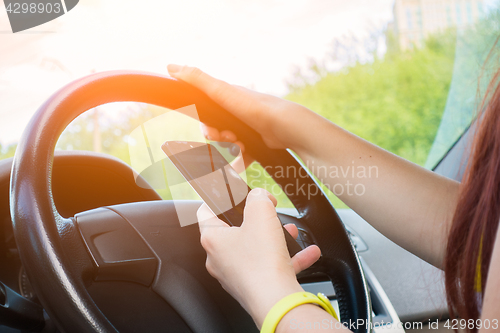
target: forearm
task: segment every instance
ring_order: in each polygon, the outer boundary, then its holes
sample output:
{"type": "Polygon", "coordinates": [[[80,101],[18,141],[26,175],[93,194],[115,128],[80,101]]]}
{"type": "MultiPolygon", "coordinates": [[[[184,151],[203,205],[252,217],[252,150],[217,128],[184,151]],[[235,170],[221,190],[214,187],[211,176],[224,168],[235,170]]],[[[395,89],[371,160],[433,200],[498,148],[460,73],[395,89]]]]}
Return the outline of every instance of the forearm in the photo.
{"type": "Polygon", "coordinates": [[[304,108],[298,106],[281,121],[285,124],[280,126],[278,136],[291,138],[285,143],[299,155],[317,177],[344,202],[387,237],[428,262],[440,267],[444,253],[449,227],[456,205],[459,183],[436,174],[386,151],[346,131],[325,119],[304,108]]]}

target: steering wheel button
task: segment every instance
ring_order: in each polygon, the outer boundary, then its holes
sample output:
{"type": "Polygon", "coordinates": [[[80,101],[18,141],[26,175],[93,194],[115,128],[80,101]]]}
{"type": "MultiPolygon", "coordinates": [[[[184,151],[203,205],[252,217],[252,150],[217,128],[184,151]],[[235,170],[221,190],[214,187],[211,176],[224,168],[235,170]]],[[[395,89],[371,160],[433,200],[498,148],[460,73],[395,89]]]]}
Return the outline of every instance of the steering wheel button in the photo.
{"type": "Polygon", "coordinates": [[[78,214],[75,217],[81,235],[84,240],[97,268],[97,273],[96,280],[126,280],[143,284],[148,286],[152,283],[156,269],[157,264],[156,257],[141,237],[129,223],[113,210],[105,208],[97,209],[78,214]]]}

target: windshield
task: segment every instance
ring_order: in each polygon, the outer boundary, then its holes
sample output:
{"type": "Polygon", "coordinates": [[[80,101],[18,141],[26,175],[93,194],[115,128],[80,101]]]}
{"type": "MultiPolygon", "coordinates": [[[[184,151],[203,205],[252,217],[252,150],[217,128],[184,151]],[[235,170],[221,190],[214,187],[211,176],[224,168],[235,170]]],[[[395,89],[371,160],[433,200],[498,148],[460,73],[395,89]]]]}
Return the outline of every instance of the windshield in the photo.
{"type": "MultiPolygon", "coordinates": [[[[99,71],[118,69],[142,70],[166,74],[167,63],[190,64],[229,82],[288,99],[304,105],[350,131],[394,153],[429,169],[438,162],[473,119],[480,96],[476,87],[487,84],[487,76],[495,66],[484,67],[485,60],[500,32],[499,0],[447,1],[427,0],[418,2],[407,0],[342,1],[338,0],[290,1],[140,1],[116,0],[100,1],[90,0],[81,2],[66,14],[52,21],[19,33],[12,33],[6,13],[0,8],[0,96],[2,121],[0,125],[0,159],[12,156],[24,128],[36,109],[54,92],[74,79],[99,71]]],[[[130,163],[128,144],[131,131],[141,124],[169,111],[155,106],[136,103],[115,103],[102,106],[77,118],[63,133],[57,149],[81,149],[107,153],[130,163]]],[[[255,164],[246,176],[262,179],[266,176],[255,164]]]]}
{"type": "Polygon", "coordinates": [[[500,68],[500,45],[498,41],[500,34],[500,12],[497,7],[492,10],[481,20],[471,27],[457,32],[455,50],[453,74],[445,108],[440,125],[431,149],[426,160],[425,167],[433,169],[469,126],[476,117],[485,97],[486,89],[489,84],[493,74],[500,68]]]}

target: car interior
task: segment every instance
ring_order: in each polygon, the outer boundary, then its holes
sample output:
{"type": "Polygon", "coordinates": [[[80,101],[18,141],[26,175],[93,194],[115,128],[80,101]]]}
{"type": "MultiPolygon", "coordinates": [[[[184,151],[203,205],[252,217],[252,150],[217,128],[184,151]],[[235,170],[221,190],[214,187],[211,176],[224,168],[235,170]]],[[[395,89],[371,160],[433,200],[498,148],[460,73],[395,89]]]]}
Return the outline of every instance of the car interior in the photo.
{"type": "MultiPolygon", "coordinates": [[[[45,101],[32,116],[16,145],[14,157],[0,159],[0,333],[29,332],[180,332],[193,333],[258,332],[258,328],[248,314],[205,269],[206,253],[201,245],[196,213],[203,201],[189,196],[182,200],[166,197],[148,176],[135,170],[130,163],[108,153],[76,149],[60,149],[59,143],[79,119],[100,107],[112,103],[133,103],[175,110],[194,105],[197,111],[196,120],[213,127],[227,129],[236,133],[248,152],[265,171],[268,166],[270,180],[282,188],[305,186],[316,190],[314,195],[293,191],[286,194],[287,205],[277,207],[281,223],[294,223],[299,229],[298,243],[303,247],[316,243],[323,251],[320,260],[297,276],[304,290],[326,295],[339,315],[340,321],[354,332],[440,332],[449,316],[442,271],[392,242],[346,205],[337,207],[307,166],[290,150],[269,148],[258,133],[197,89],[172,77],[154,72],[130,70],[99,70],[82,76],[44,97],[45,101]],[[306,177],[279,176],[276,167],[301,169],[306,177]],[[180,224],[180,210],[190,222],[180,224]],[[350,325],[361,320],[365,325],[350,325]]],[[[443,176],[460,181],[465,171],[476,123],[470,101],[462,109],[457,105],[474,94],[476,81],[466,87],[468,94],[463,93],[461,85],[477,75],[465,72],[464,59],[469,59],[470,46],[458,36],[454,55],[453,78],[446,88],[447,100],[439,128],[426,167],[443,176]]],[[[410,58],[411,50],[418,48],[418,38],[412,38],[402,56],[410,58]]],[[[368,60],[356,59],[356,66],[364,67],[368,60]]],[[[395,0],[393,6],[395,15],[401,0],[395,0]]]]}
{"type": "MultiPolygon", "coordinates": [[[[91,103],[98,103],[105,99],[132,99],[175,108],[193,102],[198,106],[201,120],[213,124],[220,121],[253,139],[246,141],[261,163],[299,164],[288,151],[269,151],[250,128],[236,120],[228,121],[229,115],[195,89],[168,77],[142,73],[110,72],[81,81],[55,95],[37,114],[40,118],[31,123],[16,158],[1,161],[2,224],[1,245],[2,318],[10,320],[1,327],[2,332],[27,331],[57,332],[57,326],[69,331],[163,332],[167,326],[172,332],[205,332],[256,331],[255,323],[206,271],[197,225],[179,227],[173,203],[163,199],[152,189],[138,186],[132,170],[126,163],[107,155],[90,152],[54,151],[54,140],[75,114],[86,111],[91,103]],[[13,233],[27,233],[23,239],[13,233]],[[87,97],[84,102],[79,98],[84,92],[87,97]],[[64,112],[69,106],[73,113],[64,112]]],[[[281,221],[294,223],[301,229],[301,242],[319,244],[323,250],[323,259],[298,277],[306,291],[325,293],[340,312],[341,320],[364,318],[373,321],[378,332],[390,323],[417,322],[448,318],[442,280],[442,272],[391,242],[351,210],[345,209],[335,211],[323,195],[310,199],[290,197],[297,209],[279,208],[281,221]]],[[[467,131],[437,166],[435,172],[460,180],[458,168],[466,151],[467,131]]],[[[186,201],[185,206],[194,218],[200,201],[186,201]]]]}

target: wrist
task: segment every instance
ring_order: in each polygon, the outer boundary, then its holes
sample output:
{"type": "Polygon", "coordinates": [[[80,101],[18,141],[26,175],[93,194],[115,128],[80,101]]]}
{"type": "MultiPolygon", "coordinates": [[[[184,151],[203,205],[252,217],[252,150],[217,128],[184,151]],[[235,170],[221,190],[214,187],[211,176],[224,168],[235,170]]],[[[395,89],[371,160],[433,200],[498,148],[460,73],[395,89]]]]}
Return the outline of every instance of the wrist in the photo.
{"type": "Polygon", "coordinates": [[[314,132],[314,128],[318,119],[322,119],[320,116],[307,108],[298,104],[287,101],[276,113],[272,128],[274,136],[287,148],[297,152],[305,149],[308,144],[310,134],[314,132]]]}
{"type": "Polygon", "coordinates": [[[283,298],[291,294],[304,291],[296,279],[293,281],[274,280],[279,283],[273,284],[267,284],[265,288],[261,286],[249,295],[247,305],[247,310],[260,330],[265,318],[274,305],[283,298]]]}

